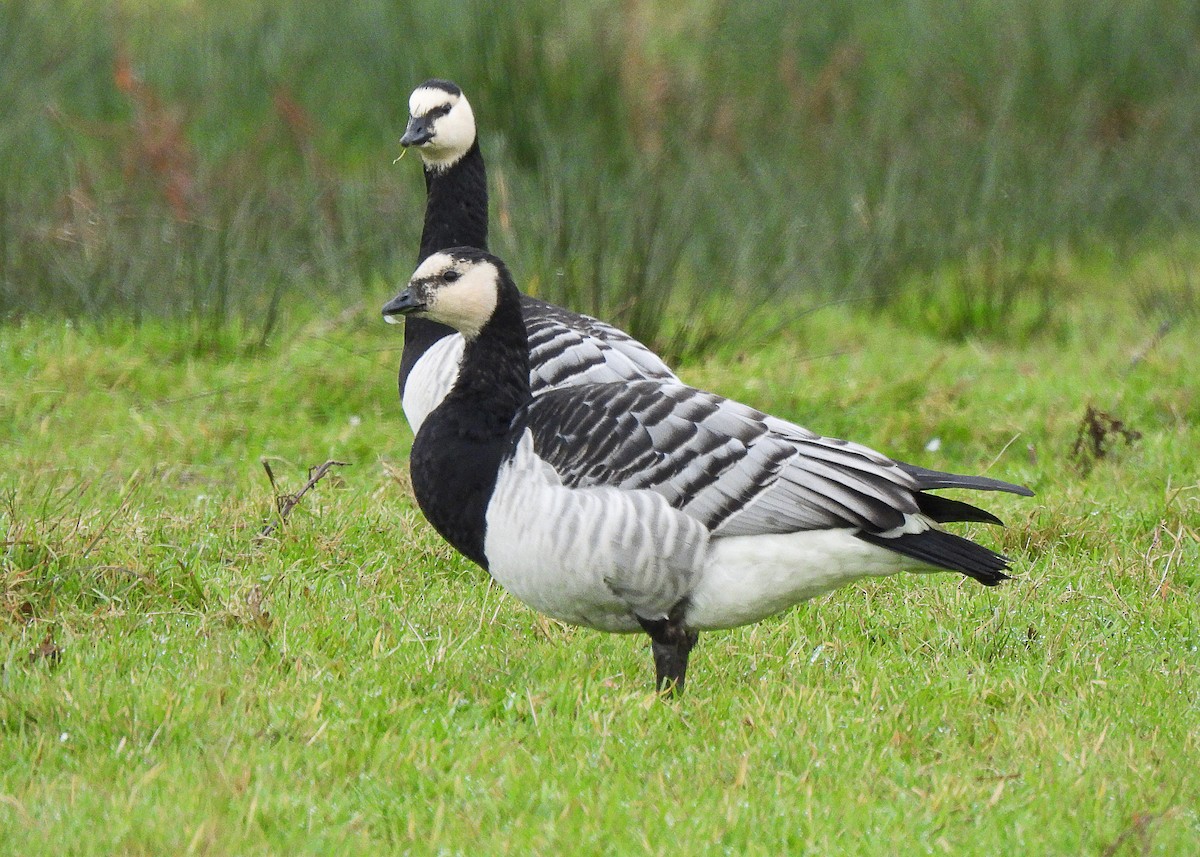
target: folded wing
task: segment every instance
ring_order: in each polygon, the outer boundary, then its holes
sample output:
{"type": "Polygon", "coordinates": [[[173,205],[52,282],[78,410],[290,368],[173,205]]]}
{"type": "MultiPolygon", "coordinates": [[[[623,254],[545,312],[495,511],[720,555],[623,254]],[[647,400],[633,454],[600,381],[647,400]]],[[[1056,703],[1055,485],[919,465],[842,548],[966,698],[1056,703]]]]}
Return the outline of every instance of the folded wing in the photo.
{"type": "Polygon", "coordinates": [[[654,491],[722,537],[849,527],[888,538],[918,513],[936,521],[970,520],[996,522],[995,517],[966,503],[921,493],[924,488],[957,487],[1030,493],[1022,487],[980,477],[961,477],[898,463],[860,444],[824,437],[736,402],[677,383],[653,381],[595,385],[551,391],[535,398],[521,418],[532,432],[538,456],[553,466],[565,484],[575,487],[605,485],[654,491]]]}

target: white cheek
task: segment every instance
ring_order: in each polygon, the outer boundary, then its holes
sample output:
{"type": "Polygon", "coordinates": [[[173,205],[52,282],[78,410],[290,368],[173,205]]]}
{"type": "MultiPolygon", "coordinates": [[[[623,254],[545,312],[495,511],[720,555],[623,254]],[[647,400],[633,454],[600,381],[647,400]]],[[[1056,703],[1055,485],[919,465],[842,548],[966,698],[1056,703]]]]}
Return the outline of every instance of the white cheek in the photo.
{"type": "Polygon", "coordinates": [[[462,158],[475,142],[476,132],[474,118],[469,106],[465,101],[460,101],[453,111],[434,122],[434,137],[429,143],[421,147],[421,154],[426,163],[444,169],[452,165],[462,158]]]}
{"type": "Polygon", "coordinates": [[[492,316],[497,304],[496,282],[494,277],[495,271],[490,265],[474,269],[455,283],[439,290],[428,305],[427,316],[461,331],[468,338],[475,337],[492,316]]]}

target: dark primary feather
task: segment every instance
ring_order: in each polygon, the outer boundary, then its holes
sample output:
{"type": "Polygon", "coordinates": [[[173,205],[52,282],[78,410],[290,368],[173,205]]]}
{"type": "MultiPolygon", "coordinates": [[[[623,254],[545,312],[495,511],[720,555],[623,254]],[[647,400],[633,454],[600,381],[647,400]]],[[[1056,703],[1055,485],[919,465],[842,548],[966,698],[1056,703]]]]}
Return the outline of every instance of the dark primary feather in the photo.
{"type": "Polygon", "coordinates": [[[960,488],[974,490],[998,491],[1016,494],[1022,496],[1034,496],[1034,492],[1027,487],[983,476],[971,476],[947,473],[901,462],[896,463],[915,479],[921,490],[948,488],[960,488]]]}
{"type": "Polygon", "coordinates": [[[917,503],[922,514],[939,523],[960,522],[974,522],[1003,525],[1002,521],[991,513],[964,502],[922,492],[917,495],[917,503]]]}

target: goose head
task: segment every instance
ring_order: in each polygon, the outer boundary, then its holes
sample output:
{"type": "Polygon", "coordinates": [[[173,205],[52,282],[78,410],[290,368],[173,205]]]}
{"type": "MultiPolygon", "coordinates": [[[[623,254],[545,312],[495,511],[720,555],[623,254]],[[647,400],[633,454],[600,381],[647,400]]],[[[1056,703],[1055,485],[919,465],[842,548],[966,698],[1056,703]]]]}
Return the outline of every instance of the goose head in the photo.
{"type": "Polygon", "coordinates": [[[455,164],[471,149],[476,139],[476,126],[472,108],[458,86],[446,80],[432,79],[423,83],[414,90],[409,99],[410,119],[400,142],[403,147],[416,146],[426,166],[438,171],[447,170],[455,164]]]}
{"type": "Polygon", "coordinates": [[[516,291],[507,270],[499,259],[483,251],[470,248],[457,248],[432,254],[414,272],[406,288],[382,308],[383,318],[390,323],[398,323],[400,316],[409,315],[426,318],[452,327],[469,339],[475,338],[493,316],[506,288],[516,291]]]}

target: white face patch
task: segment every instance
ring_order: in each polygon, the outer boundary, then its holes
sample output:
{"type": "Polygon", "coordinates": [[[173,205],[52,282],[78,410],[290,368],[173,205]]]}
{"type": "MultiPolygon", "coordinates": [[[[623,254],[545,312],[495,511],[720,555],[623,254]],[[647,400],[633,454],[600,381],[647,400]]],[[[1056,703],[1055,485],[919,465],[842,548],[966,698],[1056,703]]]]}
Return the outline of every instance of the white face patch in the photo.
{"type": "Polygon", "coordinates": [[[418,87],[410,97],[409,105],[411,117],[422,117],[439,108],[449,106],[449,112],[435,119],[430,127],[434,137],[418,147],[423,161],[428,165],[439,170],[445,170],[457,163],[475,143],[476,127],[472,109],[464,95],[454,95],[436,87],[418,87]]]}
{"type": "Polygon", "coordinates": [[[443,323],[459,331],[468,339],[474,338],[492,317],[498,303],[499,270],[489,262],[459,262],[447,253],[435,253],[421,264],[410,280],[410,287],[426,303],[419,315],[443,323]],[[447,282],[444,277],[450,270],[458,274],[457,279],[447,282]]]}

